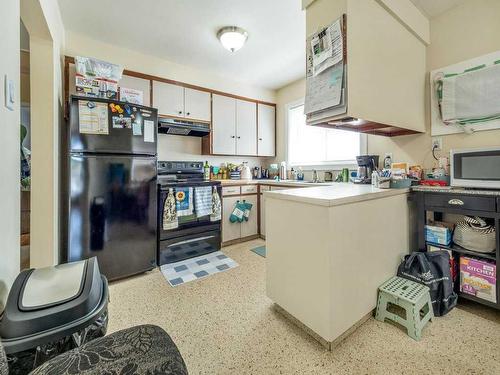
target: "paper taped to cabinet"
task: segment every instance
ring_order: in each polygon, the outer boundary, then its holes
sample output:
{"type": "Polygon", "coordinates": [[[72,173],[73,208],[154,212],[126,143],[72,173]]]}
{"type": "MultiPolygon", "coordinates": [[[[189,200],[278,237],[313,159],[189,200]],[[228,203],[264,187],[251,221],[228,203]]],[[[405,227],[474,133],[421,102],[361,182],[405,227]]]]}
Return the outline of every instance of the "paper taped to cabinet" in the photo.
{"type": "Polygon", "coordinates": [[[313,75],[315,76],[343,60],[343,41],[341,19],[339,18],[330,25],[315,33],[310,37],[310,41],[312,61],[313,75]]]}

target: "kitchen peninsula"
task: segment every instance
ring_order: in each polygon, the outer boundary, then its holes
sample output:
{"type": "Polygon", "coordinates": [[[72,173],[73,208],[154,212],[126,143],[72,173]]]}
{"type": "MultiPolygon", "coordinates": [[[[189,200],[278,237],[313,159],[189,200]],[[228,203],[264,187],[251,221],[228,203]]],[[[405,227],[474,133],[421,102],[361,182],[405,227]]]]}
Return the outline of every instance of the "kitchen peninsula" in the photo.
{"type": "Polygon", "coordinates": [[[265,192],[266,202],[267,296],[288,314],[298,321],[324,345],[330,349],[360,322],[364,321],[376,306],[377,290],[378,286],[395,274],[402,257],[410,251],[410,220],[407,189],[378,189],[368,185],[356,185],[348,183],[340,183],[335,185],[265,192]]]}

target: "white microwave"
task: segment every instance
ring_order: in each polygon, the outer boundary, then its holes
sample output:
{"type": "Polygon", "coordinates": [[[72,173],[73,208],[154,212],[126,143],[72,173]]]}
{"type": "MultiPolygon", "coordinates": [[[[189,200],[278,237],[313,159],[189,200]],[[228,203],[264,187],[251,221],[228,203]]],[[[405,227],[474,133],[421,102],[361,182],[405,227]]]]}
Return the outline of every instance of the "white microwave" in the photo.
{"type": "Polygon", "coordinates": [[[451,150],[450,155],[451,186],[477,188],[500,189],[500,146],[492,148],[471,149],[451,150]]]}

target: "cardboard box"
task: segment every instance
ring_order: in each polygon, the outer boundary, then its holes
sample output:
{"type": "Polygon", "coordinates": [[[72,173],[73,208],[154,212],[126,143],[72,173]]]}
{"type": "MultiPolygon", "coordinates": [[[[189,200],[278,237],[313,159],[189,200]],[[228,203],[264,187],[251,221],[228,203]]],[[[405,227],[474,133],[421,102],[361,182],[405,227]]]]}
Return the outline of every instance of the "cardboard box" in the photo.
{"type": "Polygon", "coordinates": [[[447,246],[451,243],[453,230],[454,228],[454,224],[445,222],[429,222],[431,223],[425,226],[425,233],[426,241],[430,243],[447,246]]]}
{"type": "Polygon", "coordinates": [[[496,263],[492,261],[462,256],[460,258],[460,291],[467,294],[473,295],[479,298],[495,303],[497,302],[496,293],[496,263]]]}
{"type": "Polygon", "coordinates": [[[112,99],[117,99],[118,86],[118,82],[108,80],[100,78],[87,78],[80,75],[75,75],[75,81],[76,91],[78,95],[93,97],[98,97],[112,99]]]}

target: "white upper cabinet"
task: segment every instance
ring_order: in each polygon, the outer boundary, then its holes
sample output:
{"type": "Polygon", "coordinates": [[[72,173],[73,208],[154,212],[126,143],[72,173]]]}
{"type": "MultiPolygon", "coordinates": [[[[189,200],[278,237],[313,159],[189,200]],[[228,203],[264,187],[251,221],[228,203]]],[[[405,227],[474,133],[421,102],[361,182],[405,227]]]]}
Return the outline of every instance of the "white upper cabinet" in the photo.
{"type": "Polygon", "coordinates": [[[212,109],[213,113],[212,124],[212,154],[227,155],[257,156],[257,106],[255,102],[236,99],[227,96],[217,95],[213,95],[212,100],[212,109]]]}
{"type": "Polygon", "coordinates": [[[241,100],[236,100],[236,149],[237,155],[253,156],[257,156],[257,104],[253,102],[241,100]]]}
{"type": "Polygon", "coordinates": [[[153,81],[153,107],[157,108],[159,115],[180,117],[184,117],[184,87],[177,85],[161,82],[153,81]]]}
{"type": "Polygon", "coordinates": [[[184,88],[184,107],[185,115],[184,117],[195,120],[200,120],[210,122],[211,120],[211,96],[210,92],[202,91],[189,88],[184,88]]]}
{"type": "Polygon", "coordinates": [[[275,156],[275,107],[273,106],[262,104],[258,104],[258,156],[275,156]]]}
{"type": "Polygon", "coordinates": [[[120,88],[126,88],[135,90],[142,91],[143,95],[143,106],[150,106],[150,80],[145,79],[126,75],[123,75],[119,83],[120,88]]]}
{"type": "Polygon", "coordinates": [[[158,115],[171,116],[211,122],[210,92],[207,92],[183,87],[183,86],[161,82],[153,81],[153,107],[158,108],[158,115]]]}
{"type": "Polygon", "coordinates": [[[212,120],[212,154],[229,155],[236,155],[236,101],[234,98],[218,95],[213,95],[212,102],[213,117],[212,120]]]}
{"type": "MultiPolygon", "coordinates": [[[[345,14],[346,26],[346,60],[347,68],[345,77],[347,88],[346,105],[339,114],[325,119],[321,125],[341,129],[353,130],[378,135],[393,136],[425,132],[426,48],[426,41],[428,37],[428,21],[409,0],[315,0],[308,5],[306,12],[306,35],[310,35],[319,29],[328,25],[345,14]]],[[[316,90],[327,99],[329,94],[318,84],[316,90]]]]}

